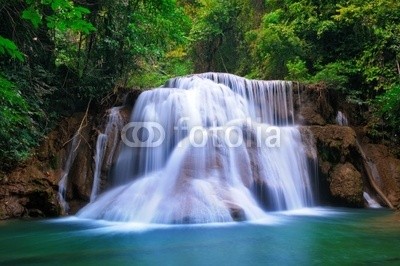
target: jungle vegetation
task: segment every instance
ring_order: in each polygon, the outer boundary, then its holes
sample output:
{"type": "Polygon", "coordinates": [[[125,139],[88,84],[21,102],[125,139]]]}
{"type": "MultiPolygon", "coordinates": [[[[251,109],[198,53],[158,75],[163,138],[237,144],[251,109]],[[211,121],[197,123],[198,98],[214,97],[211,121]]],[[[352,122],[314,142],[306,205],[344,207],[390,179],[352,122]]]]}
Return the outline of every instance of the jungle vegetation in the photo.
{"type": "Polygon", "coordinates": [[[85,109],[90,101],[94,106],[110,94],[132,87],[148,88],[160,85],[167,79],[174,76],[207,71],[228,72],[255,79],[286,79],[309,83],[323,83],[343,94],[348,102],[358,105],[372,114],[369,118],[371,136],[397,140],[400,127],[400,2],[396,0],[232,0],[125,0],[121,1],[101,0],[0,0],[0,170],[10,169],[28,158],[33,150],[61,118],[85,109]]]}

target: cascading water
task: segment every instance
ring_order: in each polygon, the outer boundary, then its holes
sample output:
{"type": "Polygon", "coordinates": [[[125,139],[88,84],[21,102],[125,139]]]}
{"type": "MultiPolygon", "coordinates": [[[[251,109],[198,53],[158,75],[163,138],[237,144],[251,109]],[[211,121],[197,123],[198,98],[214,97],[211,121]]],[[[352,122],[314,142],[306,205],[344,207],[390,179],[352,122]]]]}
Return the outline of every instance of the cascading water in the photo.
{"type": "Polygon", "coordinates": [[[343,126],[347,126],[349,125],[348,120],[344,113],[343,113],[340,111],[338,111],[336,118],[336,120],[337,124],[343,126]]]}
{"type": "Polygon", "coordinates": [[[366,192],[364,190],[363,195],[363,197],[367,203],[369,208],[381,208],[382,206],[366,192]]]}
{"type": "Polygon", "coordinates": [[[68,155],[63,167],[60,180],[58,184],[59,189],[58,190],[58,195],[61,206],[65,214],[66,213],[67,213],[69,209],[69,205],[66,199],[67,193],[67,189],[69,173],[70,170],[77,154],[77,150],[79,143],[79,134],[76,133],[70,141],[68,155]]]}
{"type": "Polygon", "coordinates": [[[100,186],[100,178],[102,165],[105,151],[106,147],[107,138],[107,134],[99,133],[96,143],[95,165],[95,167],[93,179],[93,184],[91,193],[90,198],[90,202],[93,202],[97,196],[99,192],[100,186]]]}
{"type": "Polygon", "coordinates": [[[93,184],[90,198],[90,202],[93,202],[96,198],[99,192],[100,188],[101,176],[101,172],[103,165],[110,166],[112,162],[117,146],[120,137],[119,134],[123,126],[123,120],[121,117],[120,111],[121,107],[114,107],[108,110],[108,116],[105,128],[104,133],[99,132],[96,144],[95,165],[94,175],[93,180],[93,184]]]}
{"type": "Polygon", "coordinates": [[[248,80],[234,75],[217,73],[206,73],[184,77],[171,79],[165,87],[143,92],[138,99],[131,117],[131,122],[124,127],[122,137],[125,144],[119,155],[113,175],[113,189],[101,195],[77,214],[83,218],[103,219],[117,221],[131,221],[149,223],[191,223],[224,222],[246,219],[250,220],[266,217],[266,210],[285,210],[301,208],[313,205],[312,185],[300,134],[293,122],[293,115],[292,83],[283,81],[264,81],[248,80]]]}

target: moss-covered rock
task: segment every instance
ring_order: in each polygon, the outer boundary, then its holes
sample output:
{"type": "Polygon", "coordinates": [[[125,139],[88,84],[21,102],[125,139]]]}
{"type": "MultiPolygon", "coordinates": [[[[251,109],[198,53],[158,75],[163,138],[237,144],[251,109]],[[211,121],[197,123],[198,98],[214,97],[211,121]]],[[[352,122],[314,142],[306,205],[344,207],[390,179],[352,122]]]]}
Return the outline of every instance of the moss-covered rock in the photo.
{"type": "MultiPolygon", "coordinates": [[[[302,133],[307,150],[311,146],[315,145],[317,151],[318,169],[318,188],[320,201],[323,203],[349,207],[354,206],[359,207],[363,206],[363,196],[362,194],[364,186],[369,186],[364,182],[362,157],[358,149],[355,131],[352,128],[338,125],[327,125],[325,126],[315,126],[301,127],[300,130],[302,133]],[[312,144],[309,138],[310,133],[315,138],[312,144]]],[[[310,152],[305,153],[310,155],[310,152]]]]}
{"type": "Polygon", "coordinates": [[[337,199],[337,201],[342,202],[349,206],[361,207],[364,205],[363,200],[363,181],[360,172],[350,163],[346,162],[345,164],[339,164],[334,167],[329,177],[330,187],[330,191],[333,197],[337,199]]]}

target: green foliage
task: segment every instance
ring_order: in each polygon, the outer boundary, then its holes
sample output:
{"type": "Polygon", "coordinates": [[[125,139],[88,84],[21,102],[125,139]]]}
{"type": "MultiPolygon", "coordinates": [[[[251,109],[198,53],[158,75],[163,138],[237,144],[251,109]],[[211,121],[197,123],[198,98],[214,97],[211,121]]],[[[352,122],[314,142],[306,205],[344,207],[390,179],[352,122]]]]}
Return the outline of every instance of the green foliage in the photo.
{"type": "Polygon", "coordinates": [[[393,129],[393,131],[399,133],[400,131],[400,85],[397,84],[392,87],[388,89],[385,93],[377,98],[377,104],[380,106],[379,113],[382,116],[386,123],[390,125],[393,129]]]}
{"type": "Polygon", "coordinates": [[[288,61],[286,65],[286,66],[288,70],[288,74],[286,78],[289,80],[297,81],[301,81],[305,82],[309,80],[310,78],[308,74],[308,70],[305,61],[304,61],[297,57],[293,60],[288,61]]]}
{"type": "Polygon", "coordinates": [[[145,71],[141,73],[139,72],[131,75],[130,79],[128,84],[137,87],[141,89],[145,89],[157,87],[163,85],[168,78],[169,77],[163,74],[164,73],[156,72],[151,72],[145,71]]]}
{"type": "Polygon", "coordinates": [[[323,1],[289,0],[285,1],[270,0],[266,2],[267,11],[263,18],[263,22],[260,27],[247,32],[246,40],[250,50],[251,60],[256,63],[251,70],[251,77],[271,79],[293,79],[305,82],[322,82],[340,90],[345,94],[348,101],[359,104],[366,104],[378,94],[387,91],[377,103],[381,110],[378,115],[384,114],[387,118],[387,122],[396,128],[399,118],[393,114],[389,115],[389,109],[393,111],[396,101],[394,84],[399,84],[400,76],[400,16],[400,2],[395,0],[357,0],[323,1]]]}
{"type": "Polygon", "coordinates": [[[1,113],[2,121],[1,146],[1,168],[9,168],[14,166],[28,155],[30,151],[55,124],[60,117],[69,115],[73,112],[84,110],[90,100],[95,107],[116,87],[157,85],[173,75],[183,75],[191,72],[192,67],[187,57],[187,36],[191,26],[191,21],[175,0],[134,0],[120,1],[102,0],[86,2],[80,1],[78,6],[76,1],[64,0],[31,0],[15,1],[5,1],[0,10],[2,21],[0,28],[0,71],[3,75],[1,80],[4,91],[1,113]],[[20,99],[24,103],[25,109],[17,105],[16,99],[20,99]]]}
{"type": "Polygon", "coordinates": [[[11,69],[3,70],[2,81],[2,100],[5,100],[1,104],[5,111],[1,114],[2,119],[1,132],[1,136],[3,156],[1,160],[3,163],[2,168],[10,168],[21,162],[29,156],[32,149],[40,142],[42,137],[55,125],[58,115],[56,111],[57,107],[51,99],[59,84],[55,79],[55,75],[44,69],[41,65],[31,66],[24,64],[19,66],[18,73],[11,69]]]}
{"type": "Polygon", "coordinates": [[[157,87],[163,85],[169,79],[173,77],[186,75],[192,72],[193,67],[190,61],[186,60],[186,54],[179,47],[178,49],[170,52],[166,54],[165,59],[160,60],[158,64],[149,64],[142,66],[142,70],[135,73],[131,74],[128,82],[128,87],[138,87],[144,89],[157,87]]]}
{"type": "MultiPolygon", "coordinates": [[[[259,29],[249,32],[248,44],[252,47],[252,56],[257,61],[256,72],[263,78],[283,78],[288,76],[288,66],[293,67],[292,61],[298,58],[305,63],[310,73],[304,73],[304,80],[309,75],[314,76],[326,67],[330,69],[319,74],[315,79],[319,79],[325,76],[332,76],[335,68],[333,64],[341,64],[345,62],[359,71],[346,74],[348,81],[355,79],[363,79],[365,87],[378,89],[392,83],[396,78],[393,69],[395,59],[399,51],[399,17],[395,15],[400,11],[400,4],[396,1],[371,0],[363,1],[354,0],[350,1],[287,1],[281,2],[272,0],[267,2],[268,12],[264,15],[263,23],[259,29]]],[[[353,86],[342,79],[336,82],[345,82],[347,86],[353,86]]]]}
{"type": "MultiPolygon", "coordinates": [[[[63,89],[58,74],[58,69],[54,66],[55,52],[58,47],[54,44],[56,32],[74,33],[78,32],[89,33],[94,29],[90,23],[84,21],[84,16],[88,13],[88,9],[74,6],[73,2],[65,0],[45,0],[39,1],[27,0],[25,1],[11,1],[4,3],[0,11],[2,22],[0,31],[4,35],[0,37],[0,57],[5,60],[0,61],[0,118],[0,157],[1,165],[0,170],[10,169],[28,157],[31,151],[40,141],[43,135],[54,126],[60,114],[57,110],[58,106],[54,104],[53,98],[56,92],[63,89]],[[9,60],[14,58],[19,60],[9,60]]],[[[65,37],[63,42],[67,45],[71,42],[65,37]]]]}
{"type": "Polygon", "coordinates": [[[0,89],[1,87],[0,93],[1,107],[0,111],[2,115],[1,117],[3,118],[1,123],[2,127],[7,127],[7,125],[16,123],[22,125],[26,120],[23,115],[26,115],[28,110],[27,104],[21,95],[15,88],[14,84],[0,75],[0,89]],[[10,115],[4,115],[8,113],[10,115]]]}
{"type": "Polygon", "coordinates": [[[30,121],[28,105],[18,90],[16,89],[14,84],[1,75],[0,76],[0,159],[3,168],[13,165],[15,161],[20,161],[27,158],[29,154],[29,149],[36,143],[29,134],[30,121]]]}
{"type": "Polygon", "coordinates": [[[63,32],[65,32],[69,30],[77,32],[81,32],[88,34],[95,29],[92,24],[87,22],[84,18],[84,16],[90,13],[89,9],[79,6],[75,6],[72,1],[64,0],[27,0],[28,8],[24,10],[22,14],[22,18],[27,20],[31,22],[35,28],[38,28],[40,24],[44,21],[49,29],[54,29],[63,32]],[[52,11],[51,14],[43,15],[44,12],[40,12],[48,7],[50,7],[52,11]]]}
{"type": "Polygon", "coordinates": [[[279,12],[272,13],[273,21],[270,16],[266,16],[264,20],[265,27],[256,33],[256,37],[252,39],[252,53],[255,60],[255,71],[260,78],[275,79],[282,78],[288,75],[287,63],[298,60],[303,53],[303,48],[302,40],[296,36],[293,27],[282,24],[276,24],[277,19],[279,12]]]}
{"type": "Polygon", "coordinates": [[[101,0],[90,1],[52,0],[2,1],[0,32],[1,113],[0,160],[6,162],[8,167],[27,156],[29,151],[56,122],[59,117],[84,109],[89,101],[96,104],[115,87],[134,86],[144,88],[160,85],[167,79],[173,76],[206,71],[230,72],[255,78],[270,79],[289,79],[304,82],[322,82],[341,90],[350,102],[364,105],[380,94],[374,102],[378,113],[392,129],[398,131],[399,127],[400,41],[400,2],[396,0],[284,0],[189,0],[129,0],[123,1],[101,0]]]}
{"type": "Polygon", "coordinates": [[[23,55],[19,50],[14,42],[8,39],[1,36],[0,37],[0,56],[5,55],[5,54],[13,58],[23,61],[23,55]]]}
{"type": "Polygon", "coordinates": [[[61,36],[60,41],[61,48],[56,60],[59,65],[65,65],[81,79],[80,88],[76,89],[82,97],[86,99],[92,98],[96,99],[108,92],[114,86],[125,87],[131,84],[132,80],[131,75],[137,77],[141,75],[156,76],[144,72],[155,70],[165,71],[166,53],[184,45],[187,40],[186,35],[190,28],[190,22],[182,9],[177,6],[175,0],[155,1],[99,1],[98,15],[91,20],[98,30],[90,35],[87,42],[84,38],[77,39],[80,41],[74,46],[65,46],[61,41],[65,38],[61,36]],[[85,50],[85,46],[89,48],[85,54],[81,51],[85,50]]]}
{"type": "Polygon", "coordinates": [[[340,89],[344,89],[346,84],[348,84],[348,76],[346,72],[346,67],[344,63],[340,62],[335,62],[326,65],[318,72],[315,75],[311,80],[313,82],[323,82],[330,86],[334,88],[340,89]]]}
{"type": "Polygon", "coordinates": [[[253,22],[249,17],[257,17],[250,5],[249,1],[241,0],[225,0],[209,1],[203,0],[197,1],[197,8],[193,20],[193,26],[190,33],[190,56],[194,64],[194,68],[196,72],[214,71],[225,72],[239,72],[240,65],[241,61],[246,61],[248,58],[244,54],[248,48],[244,46],[243,40],[245,32],[253,26],[253,22]]]}
{"type": "Polygon", "coordinates": [[[30,7],[23,11],[22,16],[22,18],[30,21],[35,28],[38,28],[42,21],[42,17],[41,16],[37,10],[31,6],[32,7],[30,7]]]}

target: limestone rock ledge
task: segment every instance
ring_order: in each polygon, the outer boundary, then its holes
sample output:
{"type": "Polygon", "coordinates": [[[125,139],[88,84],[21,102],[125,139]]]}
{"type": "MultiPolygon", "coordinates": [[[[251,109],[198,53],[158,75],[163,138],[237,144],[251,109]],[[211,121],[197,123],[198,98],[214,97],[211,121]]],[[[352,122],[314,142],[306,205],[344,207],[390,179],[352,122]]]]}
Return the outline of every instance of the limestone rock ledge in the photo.
{"type": "Polygon", "coordinates": [[[375,181],[385,195],[395,208],[400,209],[400,160],[394,157],[390,152],[388,147],[384,145],[380,144],[373,144],[367,143],[361,145],[366,155],[368,162],[372,169],[371,170],[374,177],[375,181]]]}
{"type": "MultiPolygon", "coordinates": [[[[86,204],[89,200],[93,183],[94,161],[96,142],[99,131],[106,121],[107,109],[111,104],[104,106],[94,106],[85,113],[76,113],[70,117],[63,119],[54,130],[47,135],[40,146],[34,151],[31,158],[15,169],[8,173],[0,173],[0,220],[7,219],[37,217],[54,217],[74,213],[86,204]],[[67,213],[62,209],[58,194],[61,177],[65,173],[68,157],[72,150],[74,155],[68,168],[69,174],[66,193],[66,199],[69,205],[67,213]],[[76,134],[75,145],[72,145],[76,134]]],[[[140,91],[134,89],[125,99],[126,106],[120,110],[123,120],[128,121],[132,107],[140,91]]],[[[115,100],[112,105],[118,103],[123,104],[123,100],[115,100]]]]}
{"type": "MultiPolygon", "coordinates": [[[[303,138],[310,142],[309,137],[310,133],[314,138],[314,144],[317,150],[317,170],[318,174],[317,187],[319,193],[318,197],[321,202],[328,204],[332,203],[340,206],[363,207],[363,187],[364,181],[362,178],[363,168],[361,158],[356,143],[356,134],[352,128],[335,125],[327,125],[325,126],[305,126],[300,128],[303,138]]],[[[311,145],[306,145],[308,151],[311,145]]],[[[311,153],[307,151],[309,157],[311,153]]]]}
{"type": "Polygon", "coordinates": [[[319,126],[316,125],[300,127],[307,152],[308,157],[312,160],[313,151],[310,151],[310,134],[314,137],[313,141],[317,151],[317,162],[319,200],[323,203],[347,207],[362,207],[365,205],[363,197],[363,191],[370,191],[379,202],[383,206],[387,205],[385,201],[373,187],[369,178],[372,172],[375,183],[390,203],[395,207],[400,208],[400,161],[390,154],[387,147],[383,145],[373,144],[360,145],[357,141],[356,133],[351,127],[335,125],[331,125],[319,126]],[[367,162],[364,159],[366,156],[367,162]]]}
{"type": "MultiPolygon", "coordinates": [[[[299,85],[293,89],[294,110],[294,121],[298,124],[305,125],[300,127],[310,163],[317,157],[318,164],[316,168],[318,175],[315,187],[319,192],[318,199],[322,204],[352,207],[364,207],[363,191],[368,191],[374,194],[374,190],[371,185],[365,168],[366,162],[372,168],[368,171],[373,173],[375,183],[394,207],[400,208],[400,160],[391,155],[387,146],[362,142],[359,146],[355,132],[351,127],[334,125],[339,100],[326,87],[319,85],[299,85]],[[316,145],[316,150],[311,149],[312,145],[316,145]],[[366,155],[361,154],[360,146],[366,155]]],[[[6,174],[0,174],[0,219],[6,219],[26,217],[49,217],[58,216],[63,214],[58,198],[58,184],[63,166],[69,152],[69,145],[74,134],[81,127],[76,157],[70,170],[70,177],[67,193],[67,199],[73,213],[89,200],[93,179],[93,159],[99,125],[104,121],[104,113],[94,115],[90,115],[83,121],[85,113],[79,113],[62,121],[56,129],[49,134],[34,156],[23,165],[6,174]]],[[[128,94],[126,101],[129,106],[133,106],[139,92],[128,94]]],[[[231,208],[232,214],[240,221],[242,215],[240,209],[231,208]]],[[[128,119],[129,110],[125,110],[123,116],[128,119]]],[[[375,197],[384,205],[383,200],[375,193],[375,197]]],[[[251,162],[254,168],[258,167],[257,162],[251,162]]],[[[105,173],[111,166],[101,171],[105,173]]]]}
{"type": "Polygon", "coordinates": [[[75,172],[71,187],[67,193],[67,196],[77,198],[85,198],[85,194],[90,190],[91,180],[87,177],[91,175],[91,149],[92,119],[89,115],[83,122],[84,117],[84,113],[76,113],[74,116],[64,119],[53,131],[49,133],[40,146],[35,152],[32,158],[9,173],[0,175],[0,219],[24,218],[35,217],[55,217],[63,214],[58,195],[58,183],[60,180],[62,168],[67,157],[70,140],[82,123],[81,144],[79,147],[77,164],[70,169],[75,172]]]}
{"type": "Polygon", "coordinates": [[[350,105],[334,90],[320,84],[300,85],[294,91],[295,123],[302,125],[301,130],[303,137],[303,142],[307,148],[307,154],[311,161],[317,157],[317,163],[319,200],[323,203],[349,207],[361,207],[365,205],[362,191],[367,191],[383,206],[391,205],[395,208],[400,209],[400,160],[391,153],[389,147],[381,144],[372,143],[360,133],[357,127],[340,126],[336,124],[335,117],[339,110],[347,112],[349,121],[359,126],[360,122],[356,119],[362,111],[353,109],[358,107],[350,105]],[[317,146],[315,151],[309,148],[313,145],[317,146]],[[360,187],[360,175],[363,183],[360,187]],[[376,187],[380,190],[378,194],[376,187]]]}
{"type": "Polygon", "coordinates": [[[47,178],[41,176],[42,173],[31,167],[28,167],[20,172],[26,174],[27,178],[19,178],[9,177],[13,180],[2,180],[0,183],[0,220],[13,218],[36,217],[55,217],[60,215],[61,211],[57,195],[57,185],[47,178]]]}

